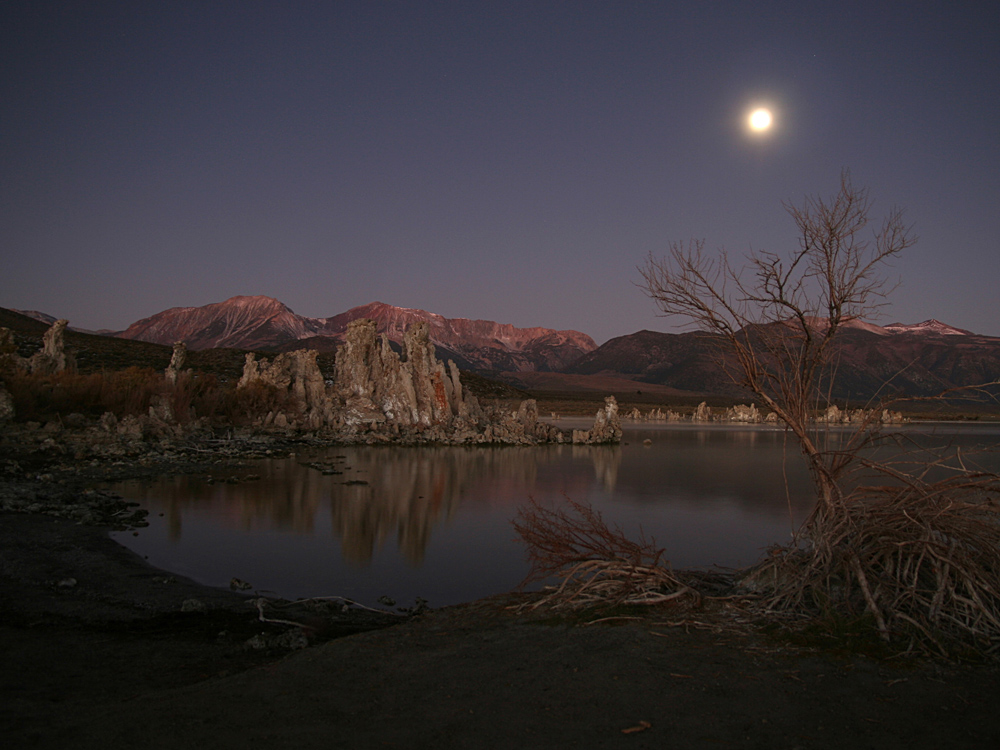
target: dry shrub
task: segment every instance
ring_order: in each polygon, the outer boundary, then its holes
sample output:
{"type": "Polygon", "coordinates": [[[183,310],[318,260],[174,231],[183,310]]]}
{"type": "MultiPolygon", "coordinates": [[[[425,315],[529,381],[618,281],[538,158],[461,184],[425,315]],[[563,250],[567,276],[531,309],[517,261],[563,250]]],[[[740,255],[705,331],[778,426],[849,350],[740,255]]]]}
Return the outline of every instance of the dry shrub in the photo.
{"type": "Polygon", "coordinates": [[[259,382],[255,382],[239,388],[234,387],[225,391],[220,404],[220,416],[229,424],[249,424],[258,418],[262,418],[271,412],[292,412],[297,408],[293,397],[272,385],[259,382]]]}
{"type": "Polygon", "coordinates": [[[163,377],[161,392],[176,422],[183,425],[199,418],[206,418],[210,424],[224,422],[224,409],[220,408],[220,404],[225,404],[233,399],[234,384],[220,383],[216,375],[199,373],[187,370],[179,373],[173,383],[163,377]]]}
{"type": "Polygon", "coordinates": [[[11,394],[17,418],[22,421],[50,421],[74,412],[95,417],[109,410],[119,416],[145,414],[154,394],[162,391],[162,377],[150,369],[133,367],[121,371],[84,374],[65,372],[50,374],[12,373],[4,379],[11,394]]]}
{"type": "Polygon", "coordinates": [[[698,600],[697,592],[677,577],[663,558],[664,550],[656,548],[655,541],[641,534],[638,542],[628,539],[619,527],[608,527],[599,512],[590,507],[566,498],[567,509],[552,509],[541,506],[533,499],[519,509],[512,524],[527,547],[531,570],[522,585],[555,577],[563,580],[559,585],[545,587],[546,595],[534,602],[532,608],[548,604],[557,607],[578,607],[598,605],[657,604],[687,596],[698,600]]]}
{"type": "Polygon", "coordinates": [[[92,413],[99,403],[100,384],[91,378],[60,373],[46,376],[38,376],[19,371],[15,371],[4,376],[4,384],[11,396],[17,419],[23,421],[47,421],[57,418],[60,413],[74,411],[86,414],[92,413]],[[74,407],[67,409],[70,404],[74,407]]]}
{"type": "Polygon", "coordinates": [[[235,384],[222,382],[213,374],[196,373],[189,371],[183,371],[177,375],[175,383],[167,386],[167,393],[177,421],[183,423],[187,420],[203,417],[213,424],[233,424],[229,419],[231,409],[230,405],[235,398],[235,384]]]}
{"type": "Polygon", "coordinates": [[[234,381],[222,382],[213,375],[201,375],[193,377],[184,373],[178,378],[174,396],[176,413],[185,408],[192,414],[204,418],[215,425],[249,425],[264,418],[271,412],[295,413],[298,409],[298,405],[293,396],[272,385],[256,382],[240,388],[234,381]]]}
{"type": "Polygon", "coordinates": [[[767,609],[870,617],[884,642],[908,642],[909,648],[955,655],[971,650],[984,655],[1000,651],[1000,508],[996,505],[1000,487],[994,474],[964,473],[930,483],[912,478],[902,486],[862,487],[843,499],[838,508],[808,525],[795,545],[772,548],[770,556],[750,570],[744,581],[764,594],[767,609]]]}
{"type": "Polygon", "coordinates": [[[149,368],[130,367],[123,370],[102,373],[96,376],[102,378],[101,404],[104,411],[109,411],[120,417],[128,415],[138,416],[147,413],[154,397],[164,391],[164,379],[161,374],[149,368]]]}
{"type": "Polygon", "coordinates": [[[244,388],[237,388],[235,382],[220,382],[215,375],[186,372],[180,374],[175,383],[169,383],[162,373],[148,368],[131,367],[123,370],[84,374],[65,372],[43,375],[19,371],[6,374],[3,381],[13,400],[16,418],[20,421],[54,421],[74,412],[95,418],[108,411],[120,418],[148,414],[151,405],[165,400],[177,422],[184,424],[195,418],[207,418],[210,423],[222,425],[240,425],[249,424],[273,411],[292,411],[296,406],[289,395],[270,385],[256,383],[244,388]]]}

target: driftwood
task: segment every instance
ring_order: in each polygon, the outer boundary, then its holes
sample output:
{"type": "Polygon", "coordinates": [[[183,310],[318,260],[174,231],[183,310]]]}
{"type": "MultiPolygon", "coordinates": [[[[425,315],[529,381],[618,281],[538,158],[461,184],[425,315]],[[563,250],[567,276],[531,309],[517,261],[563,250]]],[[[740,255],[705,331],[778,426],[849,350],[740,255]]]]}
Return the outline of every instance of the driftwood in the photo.
{"type": "Polygon", "coordinates": [[[398,617],[407,617],[407,612],[394,612],[390,610],[370,607],[341,596],[324,596],[299,599],[292,601],[276,600],[261,596],[251,600],[258,611],[258,618],[261,623],[279,624],[304,629],[309,628],[306,624],[286,619],[267,617],[264,610],[268,607],[275,609],[291,607],[297,605],[307,605],[321,603],[340,603],[344,610],[354,607],[374,613],[398,617]]]}

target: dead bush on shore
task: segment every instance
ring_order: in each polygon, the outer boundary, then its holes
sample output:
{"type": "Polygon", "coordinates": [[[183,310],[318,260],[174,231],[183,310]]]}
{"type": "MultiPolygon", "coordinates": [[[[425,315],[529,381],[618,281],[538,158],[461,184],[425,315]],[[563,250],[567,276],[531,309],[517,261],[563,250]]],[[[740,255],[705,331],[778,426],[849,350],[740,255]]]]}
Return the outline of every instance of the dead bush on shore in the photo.
{"type": "Polygon", "coordinates": [[[674,574],[664,556],[664,550],[656,548],[655,541],[640,534],[639,542],[628,539],[620,528],[607,526],[599,512],[590,507],[566,498],[566,508],[546,508],[532,499],[518,510],[513,526],[527,547],[531,570],[522,585],[554,578],[561,579],[561,583],[544,587],[544,595],[531,604],[531,609],[550,604],[553,608],[604,605],[651,605],[677,600],[684,597],[697,601],[700,597],[697,591],[674,574]]]}
{"type": "Polygon", "coordinates": [[[218,412],[224,421],[234,424],[251,424],[255,419],[264,417],[270,412],[294,412],[296,408],[293,397],[272,385],[259,382],[255,382],[240,388],[232,387],[222,393],[218,406],[218,412]]]}
{"type": "Polygon", "coordinates": [[[790,545],[772,547],[765,559],[736,575],[740,583],[733,590],[717,589],[722,578],[691,571],[673,571],[654,541],[641,535],[637,542],[626,537],[620,528],[608,526],[595,509],[567,498],[565,506],[548,509],[533,500],[519,510],[513,525],[527,547],[531,570],[524,583],[557,578],[530,607],[572,608],[600,605],[651,604],[723,593],[736,595],[746,607],[765,615],[777,613],[800,615],[802,624],[866,623],[896,652],[934,653],[950,657],[1000,657],[1000,475],[972,466],[962,452],[931,449],[926,456],[907,452],[879,462],[852,451],[853,461],[864,465],[870,483],[855,482],[834,507],[819,505],[790,545]]]}
{"type": "Polygon", "coordinates": [[[971,650],[982,655],[1000,654],[1000,482],[995,474],[967,471],[931,482],[916,476],[896,476],[900,484],[862,487],[846,495],[836,509],[821,515],[804,527],[796,544],[772,548],[770,555],[747,572],[742,584],[760,595],[765,610],[871,617],[882,640],[915,650],[958,656],[971,650]]]}

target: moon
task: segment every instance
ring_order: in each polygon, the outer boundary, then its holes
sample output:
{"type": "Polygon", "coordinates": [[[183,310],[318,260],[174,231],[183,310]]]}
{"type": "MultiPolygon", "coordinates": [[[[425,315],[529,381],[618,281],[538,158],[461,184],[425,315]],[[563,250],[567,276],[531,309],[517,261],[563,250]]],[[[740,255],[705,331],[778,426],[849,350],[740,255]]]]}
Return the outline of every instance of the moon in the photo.
{"type": "Polygon", "coordinates": [[[773,122],[773,117],[771,111],[765,108],[758,108],[749,115],[748,123],[751,130],[755,132],[763,132],[768,130],[771,126],[773,122]]]}

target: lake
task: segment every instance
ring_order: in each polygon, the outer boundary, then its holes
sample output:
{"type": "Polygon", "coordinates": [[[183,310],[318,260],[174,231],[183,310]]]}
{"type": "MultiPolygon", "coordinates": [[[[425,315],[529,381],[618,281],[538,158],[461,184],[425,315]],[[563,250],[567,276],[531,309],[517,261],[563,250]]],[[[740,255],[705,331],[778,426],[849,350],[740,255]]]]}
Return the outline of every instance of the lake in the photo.
{"type": "MultiPolygon", "coordinates": [[[[776,427],[724,425],[627,424],[621,446],[463,447],[348,446],[300,452],[291,458],[252,461],[239,470],[212,475],[166,476],[152,482],[129,481],[115,485],[114,490],[149,510],[149,527],[113,536],[156,566],[214,586],[227,586],[233,576],[251,583],[256,591],[288,598],[340,595],[372,606],[383,595],[409,606],[418,596],[437,607],[513,590],[528,572],[524,549],[510,523],[519,507],[530,499],[556,506],[567,497],[593,506],[632,537],[652,536],[675,568],[736,567],[754,563],[773,543],[785,543],[813,506],[812,484],[793,438],[776,427]]],[[[908,425],[903,432],[928,446],[956,442],[966,447],[1000,444],[1000,425],[908,425]]],[[[846,433],[830,428],[824,437],[835,446],[846,433]]],[[[558,424],[565,429],[588,426],[590,422],[565,419],[558,424]]]]}

